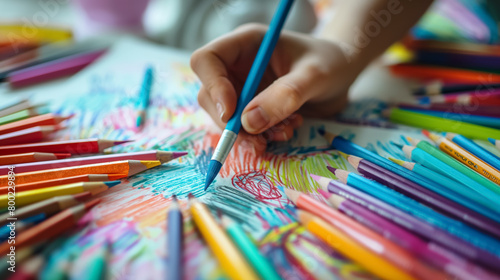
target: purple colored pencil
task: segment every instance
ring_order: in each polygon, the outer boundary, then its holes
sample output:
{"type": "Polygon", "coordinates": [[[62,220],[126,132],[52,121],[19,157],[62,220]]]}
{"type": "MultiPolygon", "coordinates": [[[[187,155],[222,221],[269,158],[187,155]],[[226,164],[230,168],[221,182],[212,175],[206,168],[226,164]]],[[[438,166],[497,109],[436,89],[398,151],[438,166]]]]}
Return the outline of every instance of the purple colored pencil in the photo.
{"type": "Polygon", "coordinates": [[[429,207],[450,217],[468,224],[489,234],[500,239],[500,224],[470,209],[440,195],[390,171],[373,163],[356,156],[348,156],[348,160],[359,173],[368,178],[376,181],[411,198],[412,198],[429,207]]]}
{"type": "MultiPolygon", "coordinates": [[[[29,172],[43,170],[76,166],[124,160],[133,160],[154,161],[159,160],[162,164],[169,161],[187,154],[187,152],[176,152],[152,150],[150,151],[143,151],[139,152],[125,153],[102,155],[78,158],[73,158],[57,160],[10,165],[15,167],[16,173],[29,172]]],[[[7,175],[9,171],[9,166],[0,166],[0,175],[7,175]]]]}
{"type": "Polygon", "coordinates": [[[398,108],[405,109],[415,109],[422,110],[437,111],[451,113],[469,115],[474,115],[492,117],[500,117],[500,111],[498,106],[493,106],[472,104],[450,103],[434,103],[432,104],[424,105],[402,104],[397,104],[398,108]]]}
{"type": "Polygon", "coordinates": [[[497,257],[486,251],[476,247],[463,240],[429,224],[402,211],[354,188],[337,181],[327,178],[318,176],[313,178],[321,185],[323,189],[327,190],[331,193],[344,197],[357,203],[383,217],[430,241],[432,241],[445,247],[454,252],[459,254],[467,259],[480,263],[496,271],[500,271],[500,268],[497,261],[497,257]]]}
{"type": "Polygon", "coordinates": [[[374,213],[353,201],[337,195],[329,193],[321,189],[317,189],[330,203],[335,208],[341,212],[411,252],[420,258],[452,275],[462,279],[496,279],[485,270],[452,253],[448,250],[432,242],[427,242],[398,226],[386,219],[374,213]]]}

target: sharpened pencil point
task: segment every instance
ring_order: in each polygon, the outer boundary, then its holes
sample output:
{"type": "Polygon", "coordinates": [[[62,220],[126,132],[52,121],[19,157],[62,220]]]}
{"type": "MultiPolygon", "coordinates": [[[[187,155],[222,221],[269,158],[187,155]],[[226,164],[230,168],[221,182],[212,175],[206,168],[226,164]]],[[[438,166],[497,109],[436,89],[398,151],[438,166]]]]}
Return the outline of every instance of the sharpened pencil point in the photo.
{"type": "Polygon", "coordinates": [[[117,185],[121,183],[121,181],[119,180],[114,180],[116,181],[112,181],[104,182],[104,184],[105,184],[109,187],[111,188],[112,187],[117,185]]]}
{"type": "Polygon", "coordinates": [[[310,174],[310,178],[311,176],[315,181],[319,181],[321,178],[321,177],[315,174],[310,174]]]}
{"type": "Polygon", "coordinates": [[[496,145],[496,140],[492,138],[488,138],[488,140],[491,144],[496,145]]]}
{"type": "Polygon", "coordinates": [[[390,141],[390,145],[391,144],[399,148],[400,149],[404,148],[403,147],[403,145],[396,143],[392,141],[390,141]]]}
{"type": "Polygon", "coordinates": [[[181,152],[173,152],[172,157],[173,155],[173,159],[178,158],[184,156],[188,154],[188,152],[184,152],[185,151],[181,152]]]}
{"type": "Polygon", "coordinates": [[[336,173],[334,172],[338,169],[330,166],[327,166],[327,169],[334,174],[336,173]]]}
{"type": "Polygon", "coordinates": [[[207,175],[205,183],[205,187],[204,190],[206,191],[211,184],[212,183],[219,172],[222,166],[223,165],[219,162],[215,160],[211,160],[208,168],[207,175]]]}
{"type": "Polygon", "coordinates": [[[113,143],[114,145],[118,145],[126,143],[136,141],[134,140],[124,140],[120,141],[114,141],[113,143]]]}

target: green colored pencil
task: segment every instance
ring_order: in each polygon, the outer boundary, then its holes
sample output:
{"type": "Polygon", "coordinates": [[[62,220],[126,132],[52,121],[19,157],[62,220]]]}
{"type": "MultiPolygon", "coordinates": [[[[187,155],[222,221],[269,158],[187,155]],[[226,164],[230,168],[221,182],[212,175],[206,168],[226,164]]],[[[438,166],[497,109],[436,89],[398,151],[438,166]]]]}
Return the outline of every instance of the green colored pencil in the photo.
{"type": "Polygon", "coordinates": [[[496,193],[500,194],[500,187],[491,181],[462,164],[440,150],[428,142],[421,140],[409,139],[410,143],[420,149],[424,151],[438,159],[449,166],[485,187],[496,193]]]}
{"type": "Polygon", "coordinates": [[[264,256],[261,255],[258,249],[245,233],[243,229],[229,217],[223,215],[222,219],[222,223],[227,233],[236,245],[240,250],[247,260],[262,279],[271,280],[278,280],[282,279],[271,264],[267,260],[264,256]]]}
{"type": "Polygon", "coordinates": [[[383,115],[389,118],[393,122],[410,126],[422,128],[437,131],[458,133],[469,138],[475,139],[488,140],[489,137],[494,138],[500,138],[500,130],[482,126],[458,121],[449,119],[436,117],[395,108],[384,111],[383,115]]]}
{"type": "Polygon", "coordinates": [[[102,280],[106,279],[107,267],[108,258],[110,246],[110,244],[106,243],[100,248],[98,250],[92,258],[87,264],[85,272],[85,276],[80,278],[80,280],[84,279],[95,280],[102,280]]]}
{"type": "Polygon", "coordinates": [[[45,113],[49,113],[46,109],[38,108],[32,108],[28,109],[22,110],[12,114],[1,117],[0,118],[0,125],[2,125],[10,123],[28,118],[34,116],[45,113]]]}

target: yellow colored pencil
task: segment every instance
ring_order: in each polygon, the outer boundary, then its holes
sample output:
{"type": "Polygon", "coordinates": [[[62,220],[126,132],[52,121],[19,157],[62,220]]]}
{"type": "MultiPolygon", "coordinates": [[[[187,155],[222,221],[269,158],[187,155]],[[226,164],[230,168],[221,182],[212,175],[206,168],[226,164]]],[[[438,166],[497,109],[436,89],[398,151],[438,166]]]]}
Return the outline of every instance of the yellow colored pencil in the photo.
{"type": "Polygon", "coordinates": [[[14,37],[36,42],[55,42],[69,40],[73,38],[72,33],[70,29],[64,28],[50,27],[46,27],[30,26],[28,27],[23,24],[0,24],[0,41],[5,41],[6,38],[8,38],[7,33],[14,37]],[[28,38],[25,34],[26,31],[30,33],[28,38]]]}
{"type": "Polygon", "coordinates": [[[248,263],[228,237],[223,229],[218,225],[205,205],[197,201],[194,196],[190,195],[190,210],[194,221],[200,232],[227,275],[230,279],[253,280],[259,279],[248,263]]]}
{"type": "Polygon", "coordinates": [[[16,207],[28,205],[37,202],[57,196],[77,194],[88,191],[94,195],[104,191],[122,182],[118,180],[117,181],[101,182],[83,182],[51,187],[32,190],[23,192],[15,193],[15,195],[12,193],[0,196],[0,208],[7,208],[9,201],[14,201],[16,207]]]}
{"type": "Polygon", "coordinates": [[[398,268],[376,254],[363,247],[321,219],[307,212],[299,210],[298,213],[298,217],[300,221],[311,233],[319,238],[348,258],[356,262],[375,275],[383,279],[394,280],[394,279],[403,280],[416,279],[406,272],[398,268]]]}

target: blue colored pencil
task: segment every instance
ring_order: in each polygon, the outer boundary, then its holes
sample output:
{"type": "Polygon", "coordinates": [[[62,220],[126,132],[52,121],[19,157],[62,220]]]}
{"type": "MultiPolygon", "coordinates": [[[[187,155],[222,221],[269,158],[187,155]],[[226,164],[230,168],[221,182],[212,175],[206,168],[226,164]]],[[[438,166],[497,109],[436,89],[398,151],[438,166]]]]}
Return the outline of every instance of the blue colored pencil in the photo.
{"type": "Polygon", "coordinates": [[[463,114],[447,112],[430,110],[410,108],[405,108],[405,110],[412,111],[417,113],[426,114],[432,116],[449,119],[479,125],[495,128],[500,128],[500,118],[494,117],[474,115],[467,114],[463,114]]]}
{"type": "Polygon", "coordinates": [[[472,141],[465,137],[461,135],[452,133],[446,133],[445,137],[450,140],[454,142],[463,148],[476,156],[480,159],[489,164],[494,168],[500,171],[500,158],[486,150],[472,141]]]}
{"type": "Polygon", "coordinates": [[[146,69],[141,87],[139,94],[139,98],[137,103],[138,115],[136,123],[137,128],[138,127],[142,126],[146,116],[146,112],[149,105],[149,104],[151,89],[153,81],[153,69],[150,65],[146,69]]]}
{"type": "Polygon", "coordinates": [[[329,168],[341,182],[360,190],[393,206],[415,217],[425,221],[429,224],[436,226],[474,245],[495,255],[500,262],[500,241],[478,231],[460,222],[447,217],[421,204],[414,200],[403,195],[376,182],[363,177],[355,173],[329,167],[329,168]]]}
{"type": "Polygon", "coordinates": [[[236,139],[241,127],[241,116],[245,107],[252,99],[256,92],[275,47],[281,32],[284,23],[294,0],[281,0],[275,14],[263,39],[242,90],[235,112],[229,121],[219,141],[209,164],[205,185],[205,191],[213,181],[219,172],[236,139]]]}
{"type": "Polygon", "coordinates": [[[173,201],[169,208],[168,213],[168,218],[167,227],[168,233],[167,246],[168,252],[167,279],[178,280],[183,280],[182,252],[183,240],[183,217],[178,204],[176,196],[173,196],[173,201]]]}

